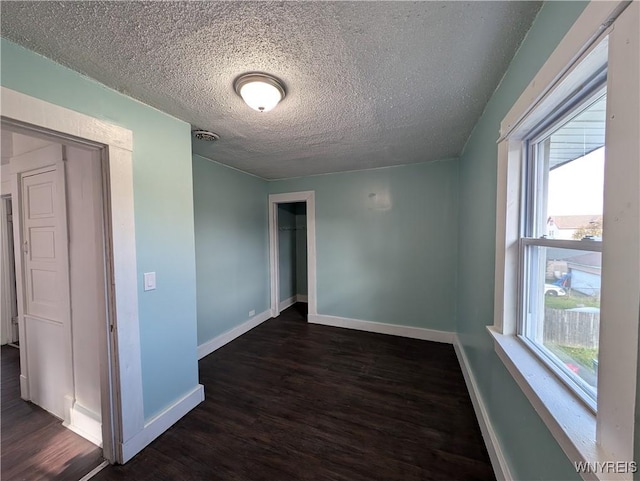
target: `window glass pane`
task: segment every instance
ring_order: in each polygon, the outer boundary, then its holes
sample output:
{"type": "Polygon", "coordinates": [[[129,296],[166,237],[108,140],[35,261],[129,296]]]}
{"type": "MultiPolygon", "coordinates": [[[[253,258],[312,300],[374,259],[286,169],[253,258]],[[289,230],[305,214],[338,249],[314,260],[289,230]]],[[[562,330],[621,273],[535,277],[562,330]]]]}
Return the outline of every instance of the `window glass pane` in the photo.
{"type": "Polygon", "coordinates": [[[597,388],[598,346],[600,314],[601,253],[588,251],[534,246],[530,246],[527,253],[529,277],[526,314],[525,337],[535,344],[550,361],[594,399],[597,388]]]}
{"type": "Polygon", "coordinates": [[[548,238],[578,240],[586,237],[601,241],[602,229],[604,171],[604,146],[606,111],[606,95],[602,92],[585,104],[585,108],[579,110],[565,122],[534,145],[536,186],[534,187],[535,203],[535,216],[532,236],[537,237],[544,235],[548,238]]]}

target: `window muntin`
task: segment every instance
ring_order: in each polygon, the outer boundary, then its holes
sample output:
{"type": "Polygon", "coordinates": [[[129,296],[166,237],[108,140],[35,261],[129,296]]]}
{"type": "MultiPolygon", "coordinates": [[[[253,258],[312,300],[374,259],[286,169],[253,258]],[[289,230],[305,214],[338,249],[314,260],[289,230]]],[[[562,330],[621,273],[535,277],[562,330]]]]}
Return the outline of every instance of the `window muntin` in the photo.
{"type": "Polygon", "coordinates": [[[543,361],[594,410],[596,410],[600,297],[604,170],[604,138],[606,118],[606,91],[601,87],[584,96],[579,103],[557,120],[537,128],[538,134],[527,141],[524,170],[523,207],[520,247],[521,269],[520,315],[518,334],[532,350],[543,361]]]}

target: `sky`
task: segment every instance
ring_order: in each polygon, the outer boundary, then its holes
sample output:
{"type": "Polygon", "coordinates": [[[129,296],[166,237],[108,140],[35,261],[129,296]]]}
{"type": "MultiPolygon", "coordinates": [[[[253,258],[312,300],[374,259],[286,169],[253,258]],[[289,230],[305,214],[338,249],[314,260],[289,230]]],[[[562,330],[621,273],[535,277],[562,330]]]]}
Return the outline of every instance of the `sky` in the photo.
{"type": "Polygon", "coordinates": [[[604,154],[604,146],[583,157],[577,159],[553,170],[549,174],[548,207],[548,215],[602,215],[603,209],[604,154]]]}

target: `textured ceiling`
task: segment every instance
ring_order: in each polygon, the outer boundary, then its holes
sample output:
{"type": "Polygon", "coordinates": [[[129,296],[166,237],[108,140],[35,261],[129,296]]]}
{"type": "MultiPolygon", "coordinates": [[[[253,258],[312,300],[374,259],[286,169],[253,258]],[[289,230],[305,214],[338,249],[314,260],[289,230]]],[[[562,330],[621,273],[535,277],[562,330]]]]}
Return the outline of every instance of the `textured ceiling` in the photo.
{"type": "Polygon", "coordinates": [[[458,156],[486,104],[540,7],[540,2],[318,2],[1,2],[1,34],[5,37],[122,92],[192,124],[218,133],[222,139],[212,144],[194,140],[193,151],[214,160],[269,179],[415,163],[458,156]],[[270,113],[257,113],[245,105],[232,89],[235,77],[249,71],[265,71],[278,77],[286,84],[287,98],[270,113]]]}

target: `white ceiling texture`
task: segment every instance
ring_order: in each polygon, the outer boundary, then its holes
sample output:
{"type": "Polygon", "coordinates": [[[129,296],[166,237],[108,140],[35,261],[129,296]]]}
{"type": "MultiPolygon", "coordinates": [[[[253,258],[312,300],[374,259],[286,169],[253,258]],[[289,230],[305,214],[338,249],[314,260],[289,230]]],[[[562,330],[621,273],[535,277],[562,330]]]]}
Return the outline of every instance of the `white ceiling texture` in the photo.
{"type": "Polygon", "coordinates": [[[1,35],[130,96],[220,136],[218,142],[193,141],[193,152],[267,179],[273,179],[422,162],[457,157],[539,9],[541,2],[506,1],[394,2],[201,2],[1,2],[1,35]],[[272,112],[260,113],[252,110],[234,93],[233,82],[240,74],[253,71],[266,72],[283,80],[287,96],[272,112]]]}

